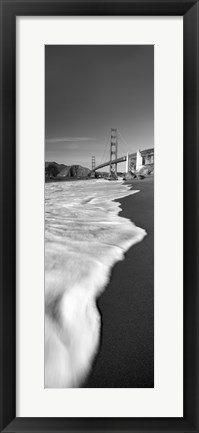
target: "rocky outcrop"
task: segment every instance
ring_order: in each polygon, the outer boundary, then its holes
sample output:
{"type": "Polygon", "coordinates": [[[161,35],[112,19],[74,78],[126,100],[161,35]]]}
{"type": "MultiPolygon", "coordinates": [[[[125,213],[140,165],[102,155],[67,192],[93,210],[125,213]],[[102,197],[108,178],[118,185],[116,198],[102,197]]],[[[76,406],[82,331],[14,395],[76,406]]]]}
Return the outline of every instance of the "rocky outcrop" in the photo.
{"type": "Polygon", "coordinates": [[[154,174],[154,164],[148,164],[144,166],[139,170],[139,174],[141,175],[145,175],[143,176],[154,174]]]}
{"type": "Polygon", "coordinates": [[[68,166],[65,166],[65,167],[61,169],[61,170],[57,176],[58,178],[65,177],[69,177],[70,175],[70,168],[72,167],[68,166]]]}
{"type": "Polygon", "coordinates": [[[46,180],[51,179],[56,179],[58,180],[66,178],[84,178],[90,175],[90,170],[87,168],[83,167],[80,165],[74,165],[68,166],[63,164],[59,164],[55,162],[45,162],[45,176],[46,180]]]}
{"type": "Polygon", "coordinates": [[[45,162],[45,177],[48,178],[53,178],[57,176],[65,166],[62,164],[58,164],[55,162],[45,162]]]}
{"type": "Polygon", "coordinates": [[[80,165],[72,165],[70,168],[70,177],[78,177],[82,178],[88,176],[88,175],[90,172],[91,171],[87,168],[83,167],[80,165]]]}
{"type": "Polygon", "coordinates": [[[136,177],[135,174],[134,174],[130,172],[124,174],[124,178],[122,179],[126,180],[130,180],[136,177]]]}

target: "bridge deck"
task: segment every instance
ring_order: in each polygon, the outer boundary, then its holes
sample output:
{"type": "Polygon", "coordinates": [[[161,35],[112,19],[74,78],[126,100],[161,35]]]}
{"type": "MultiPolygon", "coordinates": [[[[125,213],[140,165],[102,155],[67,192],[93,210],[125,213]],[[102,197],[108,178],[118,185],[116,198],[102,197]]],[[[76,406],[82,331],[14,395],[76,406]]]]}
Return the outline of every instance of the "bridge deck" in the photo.
{"type": "Polygon", "coordinates": [[[114,164],[126,161],[126,158],[128,157],[124,156],[119,158],[118,158],[114,160],[109,161],[105,163],[99,165],[95,167],[92,171],[95,171],[99,169],[110,165],[110,164],[114,164]]]}

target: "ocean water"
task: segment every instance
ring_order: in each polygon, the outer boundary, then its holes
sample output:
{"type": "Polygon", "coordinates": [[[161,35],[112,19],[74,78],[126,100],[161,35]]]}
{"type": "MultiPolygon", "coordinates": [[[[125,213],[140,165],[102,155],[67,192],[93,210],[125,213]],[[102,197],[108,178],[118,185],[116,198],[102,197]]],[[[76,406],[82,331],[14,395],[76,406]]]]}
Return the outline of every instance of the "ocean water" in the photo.
{"type": "Polygon", "coordinates": [[[134,244],[141,241],[146,234],[145,230],[136,226],[129,219],[118,216],[121,209],[120,203],[113,201],[140,192],[131,189],[120,181],[94,180],[87,181],[46,183],[45,188],[45,388],[81,387],[90,371],[95,356],[99,349],[101,318],[96,305],[96,298],[105,290],[109,280],[112,267],[117,262],[124,259],[125,252],[134,244]]]}

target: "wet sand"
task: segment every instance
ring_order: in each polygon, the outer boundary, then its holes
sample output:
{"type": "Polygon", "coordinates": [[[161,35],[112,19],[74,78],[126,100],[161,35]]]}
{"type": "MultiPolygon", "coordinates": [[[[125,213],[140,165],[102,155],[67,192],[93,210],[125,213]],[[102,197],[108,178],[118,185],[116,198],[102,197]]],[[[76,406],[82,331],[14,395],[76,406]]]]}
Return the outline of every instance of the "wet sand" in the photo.
{"type": "Polygon", "coordinates": [[[142,242],[135,245],[125,254],[125,260],[117,263],[113,269],[110,282],[98,301],[98,307],[102,315],[101,344],[99,352],[95,360],[91,373],[83,387],[92,388],[121,388],[125,387],[138,388],[149,388],[154,386],[154,179],[149,177],[143,180],[133,180],[132,185],[133,189],[140,189],[139,193],[120,200],[122,211],[119,215],[129,218],[139,227],[146,229],[147,235],[142,242]]]}

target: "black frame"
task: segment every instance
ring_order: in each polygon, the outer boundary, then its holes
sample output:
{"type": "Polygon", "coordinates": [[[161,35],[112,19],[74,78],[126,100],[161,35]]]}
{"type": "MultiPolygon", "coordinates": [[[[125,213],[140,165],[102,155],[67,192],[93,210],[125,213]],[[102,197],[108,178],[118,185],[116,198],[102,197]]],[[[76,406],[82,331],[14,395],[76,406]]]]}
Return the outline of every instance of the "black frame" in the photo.
{"type": "Polygon", "coordinates": [[[0,301],[1,310],[0,317],[1,322],[0,347],[0,430],[10,432],[79,431],[110,432],[118,431],[147,432],[199,432],[199,375],[197,375],[197,365],[199,361],[199,306],[197,285],[199,281],[199,232],[197,224],[199,213],[199,197],[198,193],[199,175],[198,123],[199,103],[199,60],[198,49],[199,39],[198,35],[199,27],[199,0],[138,0],[82,1],[52,0],[0,0],[1,54],[0,58],[1,68],[1,102],[0,106],[1,156],[0,184],[1,192],[0,212],[1,242],[0,276],[1,280],[0,301]],[[16,199],[15,186],[16,180],[15,109],[16,98],[15,69],[15,27],[16,16],[33,15],[37,16],[56,15],[183,15],[184,23],[184,418],[16,418],[15,412],[16,396],[16,381],[15,362],[16,340],[15,336],[16,318],[15,308],[16,304],[16,295],[15,291],[16,281],[16,230],[15,226],[16,218],[16,199]]]}

